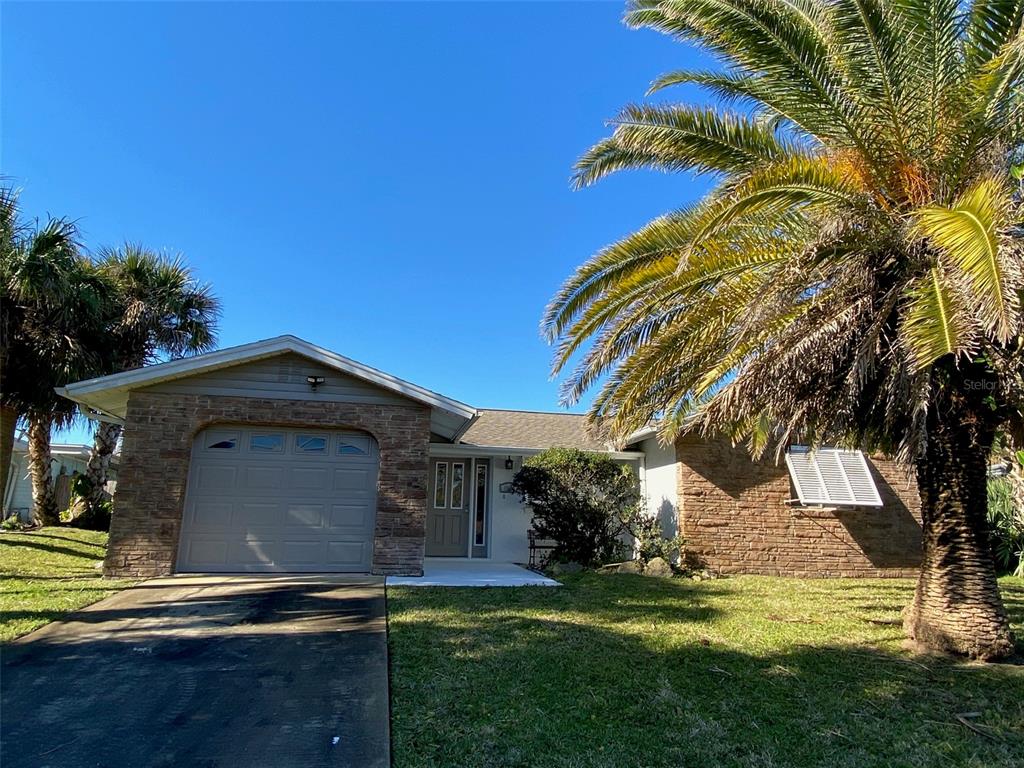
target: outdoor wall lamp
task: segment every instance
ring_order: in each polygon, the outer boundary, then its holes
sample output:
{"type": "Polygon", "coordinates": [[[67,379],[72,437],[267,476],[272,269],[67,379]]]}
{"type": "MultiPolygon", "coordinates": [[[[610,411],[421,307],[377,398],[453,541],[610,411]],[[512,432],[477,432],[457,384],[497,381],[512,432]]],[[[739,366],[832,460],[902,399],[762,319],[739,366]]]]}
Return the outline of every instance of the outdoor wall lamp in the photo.
{"type": "Polygon", "coordinates": [[[508,456],[505,461],[504,464],[506,470],[510,471],[514,469],[514,462],[511,456],[508,456]]]}
{"type": "Polygon", "coordinates": [[[310,375],[305,378],[314,393],[317,389],[317,387],[325,382],[325,378],[322,376],[316,376],[310,375]]]}

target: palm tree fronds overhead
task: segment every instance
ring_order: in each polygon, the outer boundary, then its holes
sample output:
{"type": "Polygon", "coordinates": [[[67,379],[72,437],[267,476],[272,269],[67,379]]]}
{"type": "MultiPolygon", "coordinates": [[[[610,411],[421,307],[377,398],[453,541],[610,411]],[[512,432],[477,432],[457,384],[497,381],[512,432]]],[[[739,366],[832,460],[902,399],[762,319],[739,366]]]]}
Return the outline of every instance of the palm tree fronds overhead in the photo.
{"type": "Polygon", "coordinates": [[[612,133],[579,159],[572,183],[583,188],[619,170],[642,168],[711,174],[717,185],[702,201],[661,218],[601,251],[566,282],[545,313],[542,332],[557,345],[554,371],[567,374],[562,395],[570,403],[602,381],[591,415],[623,435],[661,416],[667,438],[685,420],[694,429],[734,431],[771,421],[804,440],[841,439],[899,449],[909,459],[923,446],[920,412],[935,363],[1001,355],[1021,332],[1020,295],[1024,286],[1018,240],[1011,234],[1020,212],[1009,177],[1011,159],[1021,146],[1020,115],[1024,2],[982,2],[966,7],[954,0],[636,0],[627,8],[627,25],[652,28],[708,49],[721,62],[721,70],[672,72],[654,81],[651,92],[688,82],[706,88],[725,102],[713,108],[671,104],[631,104],[610,122],[612,133]]]}

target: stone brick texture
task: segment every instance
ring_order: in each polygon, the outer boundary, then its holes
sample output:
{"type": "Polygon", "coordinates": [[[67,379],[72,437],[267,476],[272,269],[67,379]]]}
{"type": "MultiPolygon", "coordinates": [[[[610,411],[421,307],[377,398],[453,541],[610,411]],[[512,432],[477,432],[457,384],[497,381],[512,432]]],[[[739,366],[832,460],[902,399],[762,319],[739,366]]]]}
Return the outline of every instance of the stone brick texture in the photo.
{"type": "Polygon", "coordinates": [[[804,577],[915,577],[921,554],[920,503],[914,479],[891,460],[873,457],[868,460],[884,507],[824,508],[803,507],[789,501],[796,498],[784,460],[777,464],[772,457],[754,461],[745,450],[728,442],[682,437],[676,443],[679,528],[686,542],[687,563],[719,572],[804,577]]]}
{"type": "Polygon", "coordinates": [[[106,575],[125,577],[151,577],[174,572],[193,440],[197,433],[213,425],[246,425],[361,430],[370,433],[379,443],[380,465],[372,569],[375,574],[422,575],[426,506],[430,408],[412,402],[407,406],[158,393],[133,391],[128,403],[117,492],[105,568],[106,575]]]}

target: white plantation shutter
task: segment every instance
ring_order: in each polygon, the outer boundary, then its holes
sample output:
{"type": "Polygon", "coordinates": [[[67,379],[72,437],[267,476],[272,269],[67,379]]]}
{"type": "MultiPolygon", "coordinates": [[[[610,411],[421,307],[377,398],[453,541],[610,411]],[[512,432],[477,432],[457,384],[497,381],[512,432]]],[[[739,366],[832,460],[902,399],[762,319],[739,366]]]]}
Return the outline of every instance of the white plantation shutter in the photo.
{"type": "Polygon", "coordinates": [[[882,502],[865,458],[862,452],[830,448],[820,448],[814,451],[805,446],[792,446],[787,453],[786,462],[800,502],[807,505],[852,506],[882,506],[882,502]]]}

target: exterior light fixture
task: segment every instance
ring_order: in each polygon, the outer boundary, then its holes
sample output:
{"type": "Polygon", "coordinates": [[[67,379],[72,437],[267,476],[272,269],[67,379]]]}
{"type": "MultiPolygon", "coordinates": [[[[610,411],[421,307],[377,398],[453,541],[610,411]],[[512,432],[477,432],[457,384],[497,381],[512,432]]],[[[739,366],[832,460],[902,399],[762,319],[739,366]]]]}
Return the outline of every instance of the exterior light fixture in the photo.
{"type": "Polygon", "coordinates": [[[316,376],[310,375],[305,378],[314,393],[317,389],[317,387],[325,382],[325,378],[322,376],[316,376]]]}
{"type": "Polygon", "coordinates": [[[514,469],[514,462],[511,456],[508,456],[505,461],[504,464],[506,470],[510,471],[514,469]]]}

